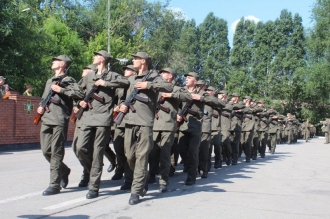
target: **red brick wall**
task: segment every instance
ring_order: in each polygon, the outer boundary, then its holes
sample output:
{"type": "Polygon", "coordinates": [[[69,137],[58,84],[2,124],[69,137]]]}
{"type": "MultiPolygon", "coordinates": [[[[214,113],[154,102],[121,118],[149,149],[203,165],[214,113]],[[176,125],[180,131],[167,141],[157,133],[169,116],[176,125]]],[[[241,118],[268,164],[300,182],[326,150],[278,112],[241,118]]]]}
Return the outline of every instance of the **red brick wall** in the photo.
{"type": "MultiPolygon", "coordinates": [[[[11,94],[9,99],[0,99],[0,145],[20,144],[39,143],[40,122],[38,126],[33,123],[33,120],[36,114],[36,110],[39,104],[40,98],[38,97],[31,97],[23,96],[15,94],[11,94]],[[28,102],[29,100],[33,108],[28,115],[28,110],[25,110],[25,106],[28,102]]],[[[70,122],[69,124],[68,137],[67,141],[72,141],[74,132],[75,125],[70,122]]]]}

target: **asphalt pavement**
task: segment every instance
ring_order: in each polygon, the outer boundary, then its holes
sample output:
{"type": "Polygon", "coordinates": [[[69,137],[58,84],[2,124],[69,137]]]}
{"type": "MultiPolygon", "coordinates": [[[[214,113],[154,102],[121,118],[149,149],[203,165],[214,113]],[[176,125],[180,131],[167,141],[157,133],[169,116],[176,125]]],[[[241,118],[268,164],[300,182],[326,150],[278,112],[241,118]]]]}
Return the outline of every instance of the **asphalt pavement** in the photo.
{"type": "Polygon", "coordinates": [[[182,172],[183,166],[179,165],[175,174],[170,180],[169,191],[165,193],[158,193],[158,184],[149,184],[149,191],[139,204],[132,206],[128,204],[130,192],[118,190],[124,180],[114,181],[110,180],[114,173],[106,172],[109,163],[105,158],[105,162],[99,198],[86,200],[87,188],[77,188],[82,172],[82,168],[71,148],[66,148],[64,162],[71,168],[71,172],[67,189],[62,189],[60,194],[52,196],[42,196],[42,191],[48,187],[49,181],[49,164],[43,156],[41,150],[5,151],[0,151],[0,186],[1,190],[0,203],[0,218],[64,218],[75,219],[98,218],[131,219],[166,218],[187,219],[191,218],[262,219],[305,219],[330,218],[330,144],[324,144],[324,138],[315,138],[306,143],[301,139],[295,144],[279,144],[274,155],[266,154],[266,158],[259,158],[249,163],[244,163],[244,154],[237,166],[224,166],[220,169],[212,169],[207,179],[198,178],[194,186],[184,186],[186,174],[182,172]]]}

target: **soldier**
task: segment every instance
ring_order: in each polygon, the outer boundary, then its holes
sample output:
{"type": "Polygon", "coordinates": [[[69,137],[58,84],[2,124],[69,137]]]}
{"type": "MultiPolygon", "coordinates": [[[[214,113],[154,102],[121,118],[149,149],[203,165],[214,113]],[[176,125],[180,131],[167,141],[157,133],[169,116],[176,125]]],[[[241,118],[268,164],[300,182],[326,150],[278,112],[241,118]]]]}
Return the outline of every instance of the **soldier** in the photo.
{"type": "Polygon", "coordinates": [[[275,109],[271,107],[268,111],[269,117],[269,122],[268,120],[269,126],[268,133],[267,144],[270,150],[270,153],[273,154],[275,153],[276,146],[276,142],[278,129],[278,113],[275,109]]]}
{"type": "Polygon", "coordinates": [[[246,96],[242,99],[245,104],[245,108],[243,110],[244,115],[243,116],[242,130],[241,141],[242,148],[244,151],[246,158],[246,162],[250,162],[251,158],[252,143],[253,135],[254,131],[255,119],[253,114],[254,110],[251,106],[251,102],[252,98],[250,96],[246,96]]]}
{"type": "Polygon", "coordinates": [[[113,99],[115,95],[115,89],[119,87],[127,87],[129,84],[128,80],[117,73],[107,70],[106,67],[110,60],[110,55],[106,50],[101,50],[97,52],[94,52],[93,64],[97,66],[97,71],[87,74],[83,79],[81,86],[81,88],[86,90],[86,94],[90,93],[91,90],[97,88],[97,94],[99,98],[94,97],[89,100],[85,99],[79,102],[80,107],[84,108],[84,112],[81,118],[81,127],[79,132],[77,144],[78,158],[89,173],[89,191],[86,196],[87,200],[98,197],[102,172],[104,151],[110,140],[110,129],[112,117],[113,105],[113,99]],[[88,153],[90,152],[94,153],[92,157],[88,153]]]}
{"type": "Polygon", "coordinates": [[[302,132],[304,136],[305,141],[308,142],[310,135],[310,126],[309,119],[307,119],[306,122],[303,123],[301,129],[302,127],[302,132]]]}
{"type": "Polygon", "coordinates": [[[239,103],[238,100],[239,102],[240,95],[237,93],[233,93],[231,96],[231,101],[226,105],[230,104],[232,108],[231,117],[231,122],[230,131],[231,137],[230,135],[231,140],[232,156],[232,165],[237,165],[239,153],[239,146],[241,138],[242,124],[243,114],[243,110],[241,110],[245,107],[244,105],[239,103]]]}
{"type": "Polygon", "coordinates": [[[205,90],[212,96],[217,95],[217,97],[219,105],[218,107],[213,107],[212,113],[211,134],[211,141],[209,153],[209,162],[208,171],[210,171],[211,165],[212,146],[214,145],[214,151],[215,157],[214,168],[217,169],[222,167],[222,154],[221,135],[220,131],[221,123],[221,109],[227,104],[219,98],[218,94],[215,94],[216,90],[214,87],[210,86],[205,90]]]}
{"type": "Polygon", "coordinates": [[[0,76],[0,99],[2,99],[5,94],[5,87],[4,86],[6,78],[5,78],[2,76],[0,76]]]}
{"type": "Polygon", "coordinates": [[[285,129],[287,134],[287,143],[289,144],[293,143],[294,139],[293,139],[294,137],[293,132],[294,126],[293,121],[294,119],[291,113],[288,113],[287,116],[285,125],[285,129]]]}
{"type": "Polygon", "coordinates": [[[232,142],[230,130],[231,126],[231,114],[233,109],[232,105],[227,102],[228,98],[227,93],[228,95],[227,91],[223,90],[218,93],[218,98],[225,102],[226,106],[222,109],[221,114],[221,128],[220,126],[222,140],[221,138],[224,159],[226,162],[227,166],[231,165],[232,161],[232,153],[231,142],[232,142]]]}
{"type": "Polygon", "coordinates": [[[147,102],[135,101],[134,105],[134,112],[132,109],[128,111],[128,107],[123,104],[120,107],[120,111],[124,113],[128,112],[124,118],[126,123],[125,128],[125,138],[124,142],[125,148],[125,153],[130,167],[134,172],[131,190],[131,196],[129,200],[129,205],[136,205],[139,201],[139,197],[145,195],[148,189],[148,184],[146,183],[148,174],[147,171],[149,154],[153,146],[153,135],[152,137],[155,112],[158,94],[158,92],[172,92],[173,88],[173,84],[167,82],[155,71],[153,71],[146,81],[142,82],[143,77],[149,72],[148,68],[151,58],[149,54],[145,52],[139,52],[133,55],[133,66],[139,70],[138,75],[130,77],[129,80],[131,84],[127,92],[127,98],[135,88],[139,90],[139,95],[142,97],[147,98],[147,102]]]}
{"type": "MultiPolygon", "coordinates": [[[[171,147],[173,143],[174,139],[174,135],[177,129],[176,122],[179,105],[180,102],[183,101],[187,102],[192,100],[191,94],[184,88],[174,86],[172,93],[164,93],[166,92],[159,93],[157,111],[156,111],[153,129],[153,136],[154,146],[151,152],[149,157],[150,169],[149,183],[155,182],[155,176],[158,171],[160,175],[159,184],[159,192],[166,192],[169,181],[169,176],[171,164],[171,147]]],[[[160,75],[166,80],[170,83],[175,84],[174,80],[176,75],[174,70],[170,68],[166,68],[160,71],[160,75]]]]}
{"type": "MultiPolygon", "coordinates": [[[[115,151],[117,156],[117,165],[118,165],[114,175],[111,179],[114,180],[121,180],[124,174],[124,183],[120,188],[120,190],[127,190],[131,189],[132,184],[133,180],[133,172],[129,166],[125,153],[124,147],[125,125],[125,120],[124,120],[120,123],[122,124],[117,124],[114,133],[114,138],[113,142],[115,151]]],[[[124,76],[128,79],[128,78],[137,74],[138,73],[138,69],[136,69],[133,65],[129,65],[124,67],[123,68],[124,72],[124,76]]],[[[126,96],[126,89],[117,89],[118,102],[118,106],[116,106],[114,110],[115,112],[119,112],[119,106],[121,102],[125,100],[126,96]]]]}
{"type": "Polygon", "coordinates": [[[268,135],[268,117],[269,115],[266,110],[265,112],[264,105],[264,101],[260,100],[259,102],[258,100],[258,106],[263,109],[263,112],[260,112],[256,114],[260,116],[259,131],[259,139],[260,143],[259,147],[259,151],[261,158],[263,158],[265,157],[266,147],[268,135]]]}
{"type": "Polygon", "coordinates": [[[31,94],[33,88],[32,87],[31,85],[27,85],[26,88],[26,90],[23,94],[23,96],[32,96],[32,92],[31,94]]]}
{"type": "MultiPolygon", "coordinates": [[[[211,145],[211,132],[212,116],[213,110],[212,106],[215,107],[222,106],[223,108],[226,104],[220,105],[217,104],[219,103],[218,98],[217,98],[212,95],[208,92],[207,93],[211,95],[210,96],[209,98],[213,101],[209,103],[205,103],[204,109],[203,112],[202,125],[201,142],[199,150],[199,159],[198,172],[200,173],[201,177],[202,178],[206,178],[208,177],[208,173],[211,167],[210,163],[211,163],[210,151],[211,145]]],[[[201,87],[201,91],[205,91],[206,87],[206,83],[202,80],[200,80],[196,83],[197,87],[201,87]]],[[[214,87],[213,90],[215,90],[214,87]]]]}
{"type": "Polygon", "coordinates": [[[259,137],[260,137],[259,131],[260,125],[260,114],[263,110],[262,108],[257,105],[258,100],[251,99],[250,107],[253,109],[254,123],[254,130],[252,139],[252,143],[251,154],[252,160],[256,160],[257,159],[257,155],[259,144],[260,146],[260,141],[259,137]]]}
{"type": "Polygon", "coordinates": [[[42,99],[46,99],[51,89],[54,94],[53,98],[57,99],[56,103],[50,103],[48,107],[50,111],[46,112],[44,108],[40,106],[38,107],[37,112],[43,116],[41,117],[42,123],[40,133],[40,141],[42,152],[46,159],[50,164],[50,182],[49,186],[42,194],[43,196],[54,195],[60,193],[61,186],[66,188],[68,181],[68,177],[70,173],[70,169],[63,163],[64,153],[64,142],[66,141],[69,118],[72,112],[73,102],[72,98],[76,98],[79,99],[83,97],[83,93],[80,90],[75,80],[71,77],[67,76],[65,71],[72,63],[71,59],[65,55],[61,55],[53,58],[51,69],[54,71],[54,76],[47,80],[42,99]]]}
{"type": "MultiPolygon", "coordinates": [[[[207,93],[198,89],[196,85],[199,78],[198,74],[194,72],[191,72],[184,75],[186,78],[186,86],[187,90],[191,93],[193,100],[192,102],[182,102],[182,109],[190,105],[187,115],[183,115],[181,110],[177,117],[177,121],[180,125],[179,130],[179,141],[180,154],[184,162],[184,172],[187,172],[187,178],[184,185],[191,185],[195,184],[196,178],[196,172],[198,165],[199,155],[199,149],[201,141],[202,121],[204,106],[206,102],[211,104],[216,100],[207,93]]],[[[207,159],[206,161],[205,169],[207,164],[207,159]]]]}
{"type": "MultiPolygon", "coordinates": [[[[72,147],[73,151],[77,157],[78,158],[77,142],[79,133],[81,126],[81,120],[75,119],[77,120],[73,121],[76,125],[73,139],[72,143],[72,147]]],[[[89,178],[89,174],[88,170],[84,167],[82,163],[81,164],[83,167],[83,173],[81,177],[81,181],[79,182],[78,187],[86,187],[88,186],[89,178]]],[[[84,66],[82,73],[82,77],[80,81],[77,84],[80,86],[83,80],[82,79],[83,77],[92,72],[95,72],[97,69],[95,65],[84,66]]],[[[75,114],[77,113],[80,107],[78,104],[78,101],[74,101],[73,112],[75,114]]],[[[92,156],[92,152],[90,151],[88,152],[87,153],[91,156],[92,156]]]]}

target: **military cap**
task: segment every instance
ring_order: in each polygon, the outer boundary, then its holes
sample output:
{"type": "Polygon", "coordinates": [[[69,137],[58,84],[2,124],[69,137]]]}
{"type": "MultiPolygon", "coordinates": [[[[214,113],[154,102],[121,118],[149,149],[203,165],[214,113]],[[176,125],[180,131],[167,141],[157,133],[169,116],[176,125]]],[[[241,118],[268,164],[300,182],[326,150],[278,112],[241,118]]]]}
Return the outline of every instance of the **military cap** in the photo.
{"type": "Polygon", "coordinates": [[[223,94],[228,95],[228,92],[226,90],[222,90],[217,93],[219,94],[223,94]]]}
{"type": "Polygon", "coordinates": [[[196,84],[197,85],[205,85],[206,84],[204,80],[198,80],[196,84]]]}
{"type": "Polygon", "coordinates": [[[197,81],[199,79],[199,75],[195,72],[190,72],[183,75],[186,76],[191,76],[195,78],[197,81]]]}
{"type": "Polygon", "coordinates": [[[234,93],[230,96],[235,97],[239,97],[241,96],[237,93],[234,93]]]}
{"type": "Polygon", "coordinates": [[[174,69],[170,68],[165,68],[159,71],[161,72],[159,73],[164,72],[170,72],[168,73],[172,74],[172,75],[174,79],[176,75],[176,71],[174,69]]]}
{"type": "Polygon", "coordinates": [[[6,80],[4,79],[7,79],[2,76],[0,76],[0,79],[6,80]]]}
{"type": "Polygon", "coordinates": [[[151,57],[148,53],[144,52],[137,52],[136,54],[132,54],[133,57],[138,57],[146,60],[147,64],[148,63],[150,62],[152,58],[151,57]]]}
{"type": "Polygon", "coordinates": [[[137,73],[138,73],[138,69],[137,69],[132,65],[128,65],[121,68],[124,70],[129,69],[130,69],[137,73]]]}
{"type": "Polygon", "coordinates": [[[205,90],[216,91],[216,89],[214,87],[210,86],[205,90]]]}
{"type": "Polygon", "coordinates": [[[106,63],[109,63],[111,59],[111,58],[110,54],[106,51],[105,50],[101,50],[97,52],[94,52],[94,55],[100,55],[105,59],[106,63]]]}
{"type": "Polygon", "coordinates": [[[243,100],[244,99],[252,100],[253,99],[249,96],[244,96],[243,100]]]}
{"type": "Polygon", "coordinates": [[[254,99],[251,99],[251,102],[258,102],[254,99]]]}
{"type": "Polygon", "coordinates": [[[272,106],[270,106],[269,109],[276,109],[272,106]]]}
{"type": "Polygon", "coordinates": [[[62,61],[67,65],[65,66],[70,66],[72,62],[72,60],[66,55],[60,55],[56,57],[51,58],[53,59],[51,60],[58,60],[62,61]]]}
{"type": "Polygon", "coordinates": [[[97,68],[95,65],[91,64],[92,65],[85,66],[84,69],[90,69],[94,71],[98,69],[97,68]]]}
{"type": "Polygon", "coordinates": [[[263,100],[260,100],[256,102],[259,103],[264,104],[264,101],[263,100]]]}
{"type": "Polygon", "coordinates": [[[26,89],[31,88],[33,87],[31,85],[27,85],[26,88],[26,89]]]}

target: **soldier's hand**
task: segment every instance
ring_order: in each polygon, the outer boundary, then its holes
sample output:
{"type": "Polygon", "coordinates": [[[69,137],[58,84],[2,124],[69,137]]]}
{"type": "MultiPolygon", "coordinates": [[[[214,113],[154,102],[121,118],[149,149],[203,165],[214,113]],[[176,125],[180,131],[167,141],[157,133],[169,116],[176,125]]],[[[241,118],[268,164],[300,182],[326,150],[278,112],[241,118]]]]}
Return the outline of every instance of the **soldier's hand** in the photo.
{"type": "Polygon", "coordinates": [[[142,90],[147,89],[147,86],[148,82],[137,82],[134,87],[138,89],[138,90],[142,90]]]}
{"type": "Polygon", "coordinates": [[[196,94],[191,94],[191,95],[194,101],[195,100],[200,100],[201,96],[202,95],[196,94]]]}
{"type": "Polygon", "coordinates": [[[117,105],[114,109],[114,112],[119,112],[120,111],[120,107],[118,106],[117,105]]]}
{"type": "Polygon", "coordinates": [[[86,108],[87,107],[87,103],[86,102],[82,100],[82,101],[79,102],[79,104],[82,108],[86,108]]]}
{"type": "Polygon", "coordinates": [[[128,111],[128,107],[123,104],[121,105],[120,106],[119,111],[125,113],[128,111]]]}
{"type": "Polygon", "coordinates": [[[76,107],[74,107],[73,110],[74,113],[77,113],[79,109],[76,107]]]}
{"type": "Polygon", "coordinates": [[[59,93],[60,93],[61,89],[61,87],[57,85],[53,84],[52,86],[51,84],[51,88],[54,92],[59,93]]]}
{"type": "Polygon", "coordinates": [[[43,114],[44,112],[44,108],[40,106],[37,108],[37,112],[40,114],[43,114]]]}
{"type": "Polygon", "coordinates": [[[100,79],[96,81],[95,84],[97,86],[104,86],[105,82],[104,80],[100,79]]]}
{"type": "Polygon", "coordinates": [[[171,97],[172,93],[162,93],[162,97],[169,98],[171,97]]]}
{"type": "Polygon", "coordinates": [[[177,116],[177,122],[181,122],[183,119],[184,118],[178,115],[177,116]]]}

